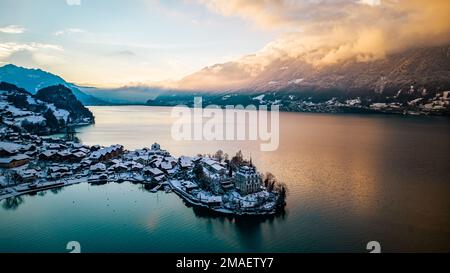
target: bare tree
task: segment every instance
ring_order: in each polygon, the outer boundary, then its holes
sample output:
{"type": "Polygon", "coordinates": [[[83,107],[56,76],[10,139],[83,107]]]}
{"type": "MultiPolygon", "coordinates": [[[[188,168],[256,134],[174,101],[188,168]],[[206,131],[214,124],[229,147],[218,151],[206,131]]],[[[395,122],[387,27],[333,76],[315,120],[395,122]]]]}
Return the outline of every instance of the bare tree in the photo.
{"type": "Polygon", "coordinates": [[[235,169],[236,169],[243,165],[244,161],[242,151],[241,153],[241,150],[237,152],[235,156],[233,156],[230,162],[232,168],[235,169]]]}
{"type": "Polygon", "coordinates": [[[276,186],[276,191],[278,195],[277,200],[277,206],[280,207],[284,207],[286,203],[286,198],[288,193],[288,189],[286,184],[284,183],[277,183],[276,186]]]}
{"type": "Polygon", "coordinates": [[[277,181],[276,176],[269,172],[267,172],[264,177],[263,183],[267,190],[267,191],[272,192],[274,189],[275,184],[277,181]]]}
{"type": "Polygon", "coordinates": [[[215,158],[220,162],[222,162],[222,161],[224,158],[224,153],[223,151],[219,149],[215,154],[214,157],[215,158]]]}

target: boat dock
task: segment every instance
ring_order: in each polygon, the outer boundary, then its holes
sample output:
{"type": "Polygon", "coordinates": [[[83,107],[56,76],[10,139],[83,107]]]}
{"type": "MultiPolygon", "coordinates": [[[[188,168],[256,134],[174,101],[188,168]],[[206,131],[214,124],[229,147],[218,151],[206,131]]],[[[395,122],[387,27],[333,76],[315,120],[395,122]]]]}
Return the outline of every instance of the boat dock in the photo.
{"type": "Polygon", "coordinates": [[[16,197],[21,195],[34,193],[55,188],[58,188],[71,185],[78,184],[83,182],[87,182],[87,179],[80,178],[80,179],[65,180],[61,180],[52,182],[47,182],[35,183],[23,184],[13,187],[8,188],[4,194],[0,194],[0,201],[7,198],[16,197]]]}

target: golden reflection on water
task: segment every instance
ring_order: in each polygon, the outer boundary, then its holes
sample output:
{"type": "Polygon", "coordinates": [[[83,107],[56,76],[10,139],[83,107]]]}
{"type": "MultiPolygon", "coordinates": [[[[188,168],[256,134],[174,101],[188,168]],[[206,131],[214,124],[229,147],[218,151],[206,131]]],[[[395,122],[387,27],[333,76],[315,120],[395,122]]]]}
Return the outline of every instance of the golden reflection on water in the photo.
{"type": "Polygon", "coordinates": [[[420,229],[426,233],[438,230],[449,234],[449,185],[444,178],[448,176],[449,164],[448,123],[439,123],[432,128],[436,133],[429,135],[423,130],[429,125],[425,122],[388,117],[371,116],[280,113],[280,146],[275,152],[261,152],[258,141],[174,141],[171,136],[171,126],[174,120],[170,115],[171,108],[157,107],[134,106],[130,107],[92,107],[96,120],[96,125],[79,129],[79,136],[84,143],[108,145],[119,143],[130,149],[148,147],[154,142],[158,142],[176,156],[184,155],[211,154],[220,149],[231,155],[240,150],[248,157],[252,156],[253,161],[262,172],[272,171],[281,181],[288,183],[289,191],[287,212],[298,217],[313,210],[336,215],[336,219],[350,215],[362,221],[367,221],[386,227],[400,225],[399,233],[420,229]],[[428,138],[426,145],[421,141],[424,137],[428,138]],[[432,149],[437,143],[440,149],[432,149]]]}

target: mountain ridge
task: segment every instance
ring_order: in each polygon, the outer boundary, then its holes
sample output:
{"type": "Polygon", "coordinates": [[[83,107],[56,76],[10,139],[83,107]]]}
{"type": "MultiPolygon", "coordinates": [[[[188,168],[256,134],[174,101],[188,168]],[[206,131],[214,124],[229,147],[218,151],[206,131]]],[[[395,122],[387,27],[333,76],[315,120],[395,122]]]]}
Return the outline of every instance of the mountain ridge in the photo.
{"type": "Polygon", "coordinates": [[[81,91],[79,87],[74,84],[66,82],[62,77],[43,70],[38,68],[26,68],[12,64],[8,64],[0,67],[0,81],[7,82],[23,88],[32,94],[35,94],[39,90],[46,87],[57,85],[63,85],[72,90],[73,94],[85,105],[100,105],[106,103],[101,100],[85,93],[81,91]]]}
{"type": "Polygon", "coordinates": [[[32,94],[24,89],[16,86],[12,84],[0,81],[0,130],[11,128],[15,131],[23,131],[31,133],[46,134],[59,132],[68,126],[93,124],[95,121],[93,114],[77,99],[70,89],[63,85],[59,85],[51,86],[38,90],[36,94],[32,94]]]}
{"type": "Polygon", "coordinates": [[[230,80],[230,86],[223,86],[215,89],[211,87],[207,90],[238,92],[236,91],[251,92],[294,91],[313,90],[317,91],[332,90],[344,92],[363,91],[372,92],[388,92],[393,93],[403,88],[409,88],[413,85],[417,88],[426,88],[433,92],[450,89],[450,44],[446,46],[410,49],[403,52],[388,55],[384,58],[370,61],[359,61],[351,59],[337,63],[318,66],[306,62],[303,55],[295,58],[277,59],[272,61],[261,71],[252,76],[240,62],[230,62],[207,67],[182,79],[179,83],[179,87],[195,85],[199,81],[198,87],[189,89],[201,90],[202,78],[230,80]],[[240,82],[239,86],[234,86],[232,82],[240,82]]]}

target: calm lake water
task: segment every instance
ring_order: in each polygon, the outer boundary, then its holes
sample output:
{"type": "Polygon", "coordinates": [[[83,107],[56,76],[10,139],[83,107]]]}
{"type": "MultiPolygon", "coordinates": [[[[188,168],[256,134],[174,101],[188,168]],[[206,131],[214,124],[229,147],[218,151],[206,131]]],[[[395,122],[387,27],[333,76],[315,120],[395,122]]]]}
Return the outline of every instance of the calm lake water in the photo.
{"type": "Polygon", "coordinates": [[[174,141],[170,133],[173,120],[170,116],[171,108],[157,107],[121,106],[117,107],[90,107],[96,117],[96,125],[77,129],[83,143],[106,145],[120,143],[128,149],[147,147],[156,141],[175,156],[214,153],[219,147],[231,155],[241,149],[263,172],[270,171],[289,186],[288,204],[284,215],[268,219],[236,218],[212,215],[205,211],[188,207],[175,194],[151,193],[141,186],[128,183],[93,186],[81,184],[0,202],[0,252],[66,252],[65,247],[68,241],[80,241],[83,252],[366,252],[366,243],[375,239],[381,243],[384,252],[450,251],[450,120],[445,118],[422,117],[338,115],[289,113],[280,113],[280,147],[275,152],[260,152],[259,142],[241,141],[220,142],[174,141]]]}

